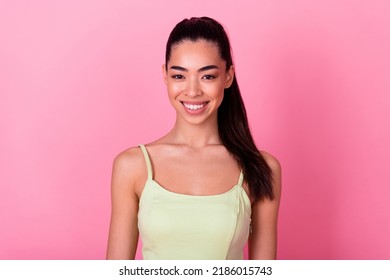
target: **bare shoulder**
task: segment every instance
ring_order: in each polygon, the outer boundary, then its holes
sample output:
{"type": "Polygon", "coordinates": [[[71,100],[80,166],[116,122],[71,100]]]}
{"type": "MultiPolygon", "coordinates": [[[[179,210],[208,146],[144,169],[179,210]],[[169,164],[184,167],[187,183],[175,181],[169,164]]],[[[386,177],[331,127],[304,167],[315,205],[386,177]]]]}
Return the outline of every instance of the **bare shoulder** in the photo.
{"type": "Polygon", "coordinates": [[[275,157],[271,154],[265,151],[260,151],[261,154],[268,165],[270,167],[273,174],[280,174],[281,170],[281,165],[277,158],[275,157]]]}
{"type": "Polygon", "coordinates": [[[281,187],[281,175],[282,171],[281,169],[281,165],[277,158],[265,151],[260,151],[261,154],[266,162],[270,168],[272,172],[273,180],[273,186],[275,194],[277,198],[280,197],[281,187]]]}
{"type": "Polygon", "coordinates": [[[121,187],[125,188],[129,190],[130,189],[138,195],[140,194],[140,187],[145,180],[147,176],[147,172],[145,166],[145,162],[144,157],[142,151],[139,147],[133,147],[119,153],[115,158],[113,164],[112,178],[113,182],[112,187],[121,187]],[[115,184],[115,181],[121,182],[119,184],[115,184]]]}
{"type": "Polygon", "coordinates": [[[141,149],[138,147],[132,147],[128,149],[121,152],[115,157],[114,162],[114,167],[115,167],[126,170],[135,170],[133,169],[139,167],[143,160],[143,155],[141,149]]]}

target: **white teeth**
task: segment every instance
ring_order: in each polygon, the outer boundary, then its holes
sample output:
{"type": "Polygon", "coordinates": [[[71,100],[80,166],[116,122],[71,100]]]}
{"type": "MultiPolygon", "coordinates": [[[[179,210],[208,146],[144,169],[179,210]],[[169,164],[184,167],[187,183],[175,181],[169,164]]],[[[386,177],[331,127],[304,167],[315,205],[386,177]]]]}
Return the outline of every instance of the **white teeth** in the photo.
{"type": "Polygon", "coordinates": [[[206,103],[196,105],[194,104],[189,104],[183,103],[185,107],[191,110],[198,110],[204,107],[206,103]]]}

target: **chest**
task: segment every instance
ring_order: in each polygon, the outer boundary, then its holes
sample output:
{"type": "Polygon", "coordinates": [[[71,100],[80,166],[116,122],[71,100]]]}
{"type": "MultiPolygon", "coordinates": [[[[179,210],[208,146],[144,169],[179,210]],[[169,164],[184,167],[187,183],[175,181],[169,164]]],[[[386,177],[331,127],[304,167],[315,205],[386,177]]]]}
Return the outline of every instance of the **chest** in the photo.
{"type": "Polygon", "coordinates": [[[154,172],[154,180],[167,190],[177,193],[193,195],[211,195],[220,194],[230,190],[233,186],[237,184],[239,178],[240,170],[235,161],[230,157],[206,155],[190,156],[192,155],[183,156],[169,155],[165,157],[156,157],[152,164],[154,172]]]}

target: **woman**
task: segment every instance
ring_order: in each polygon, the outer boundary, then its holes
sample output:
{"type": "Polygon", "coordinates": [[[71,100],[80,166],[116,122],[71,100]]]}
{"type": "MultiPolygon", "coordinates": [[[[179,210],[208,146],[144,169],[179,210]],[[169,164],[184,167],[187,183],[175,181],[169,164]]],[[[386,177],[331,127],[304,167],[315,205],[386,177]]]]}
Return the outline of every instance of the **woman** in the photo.
{"type": "Polygon", "coordinates": [[[140,232],[143,245],[143,259],[243,259],[243,248],[249,238],[249,259],[276,259],[276,248],[277,220],[281,187],[280,165],[274,157],[265,152],[259,152],[255,145],[249,129],[245,110],[235,75],[228,38],[222,26],[210,17],[184,19],[173,29],[167,42],[165,63],[162,70],[170,101],[176,112],[176,121],[172,130],[161,138],[145,146],[131,148],[118,155],[114,161],[112,179],[112,213],[107,255],[107,259],[134,259],[140,232]]]}

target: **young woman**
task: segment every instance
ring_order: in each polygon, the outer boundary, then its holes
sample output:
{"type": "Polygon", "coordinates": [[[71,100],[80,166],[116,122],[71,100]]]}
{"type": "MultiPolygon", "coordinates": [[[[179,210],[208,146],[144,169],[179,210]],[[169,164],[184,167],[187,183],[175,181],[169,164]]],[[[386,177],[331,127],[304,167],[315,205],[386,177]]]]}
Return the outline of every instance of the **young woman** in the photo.
{"type": "Polygon", "coordinates": [[[107,255],[107,259],[134,259],[139,236],[142,240],[142,251],[144,259],[243,259],[243,249],[249,238],[249,259],[276,259],[277,221],[281,189],[281,174],[279,162],[267,152],[259,152],[255,145],[249,129],[246,114],[234,70],[228,37],[220,24],[209,17],[184,19],[173,29],[167,42],[165,63],[162,70],[170,101],[176,113],[176,121],[171,131],[161,138],[149,144],[131,148],[118,155],[114,161],[112,179],[112,213],[107,255]]]}

